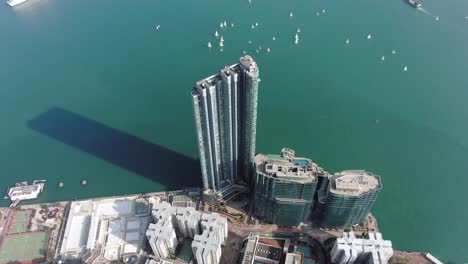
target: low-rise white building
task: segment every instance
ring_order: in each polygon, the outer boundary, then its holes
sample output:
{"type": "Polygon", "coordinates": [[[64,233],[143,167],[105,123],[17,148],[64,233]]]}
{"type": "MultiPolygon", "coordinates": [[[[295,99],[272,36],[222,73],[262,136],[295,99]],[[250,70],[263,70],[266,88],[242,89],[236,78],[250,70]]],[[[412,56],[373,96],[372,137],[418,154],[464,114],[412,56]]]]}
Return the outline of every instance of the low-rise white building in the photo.
{"type": "Polygon", "coordinates": [[[136,216],[136,209],[135,211],[137,197],[126,197],[124,198],[91,200],[79,201],[71,203],[68,219],[60,249],[60,254],[64,260],[69,259],[81,259],[85,262],[89,263],[98,258],[107,261],[117,261],[121,260],[126,256],[138,254],[144,241],[144,234],[148,220],[148,216],[143,214],[136,216]]]}
{"type": "Polygon", "coordinates": [[[381,233],[369,233],[364,240],[356,238],[354,232],[344,232],[342,237],[337,239],[331,251],[331,259],[333,263],[348,263],[346,264],[359,263],[386,264],[393,254],[392,243],[388,240],[383,240],[381,233]]]}
{"type": "Polygon", "coordinates": [[[160,220],[155,224],[150,224],[146,233],[148,240],[153,252],[157,257],[162,258],[167,258],[171,254],[175,254],[175,251],[178,245],[178,243],[174,228],[169,218],[165,218],[167,219],[160,220]]]}
{"type": "Polygon", "coordinates": [[[216,264],[220,262],[222,250],[221,249],[221,241],[217,238],[215,233],[205,229],[201,235],[195,235],[194,239],[192,243],[192,251],[195,258],[198,264],[216,264]]]}
{"type": "Polygon", "coordinates": [[[221,256],[221,247],[227,238],[228,233],[227,220],[216,213],[210,214],[204,214],[191,207],[172,207],[168,202],[154,203],[152,215],[156,225],[162,223],[172,232],[162,233],[155,232],[156,229],[155,224],[151,224],[146,234],[155,255],[161,258],[165,258],[170,254],[174,254],[177,243],[176,234],[183,237],[193,239],[192,246],[192,250],[196,259],[198,264],[215,264],[219,263],[221,256]]]}
{"type": "Polygon", "coordinates": [[[222,217],[218,214],[217,213],[214,213],[210,214],[203,214],[202,217],[201,221],[202,229],[205,230],[209,231],[214,233],[214,237],[218,240],[224,245],[224,243],[228,235],[228,228],[227,219],[222,217]]]}

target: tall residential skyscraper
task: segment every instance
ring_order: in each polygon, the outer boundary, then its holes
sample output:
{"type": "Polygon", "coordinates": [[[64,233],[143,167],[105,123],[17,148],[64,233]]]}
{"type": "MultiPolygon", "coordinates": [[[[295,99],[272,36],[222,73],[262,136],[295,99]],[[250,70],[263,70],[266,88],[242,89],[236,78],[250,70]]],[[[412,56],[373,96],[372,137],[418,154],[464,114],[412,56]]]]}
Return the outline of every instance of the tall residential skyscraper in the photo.
{"type": "Polygon", "coordinates": [[[240,62],[231,66],[227,66],[218,73],[197,82],[192,90],[192,95],[199,152],[202,174],[203,186],[205,190],[219,191],[230,183],[249,183],[251,171],[253,167],[252,163],[255,153],[257,110],[259,70],[254,60],[249,56],[240,57],[240,62]]]}
{"type": "Polygon", "coordinates": [[[344,228],[363,223],[370,210],[375,202],[382,187],[380,176],[361,170],[347,170],[330,177],[321,181],[317,191],[317,202],[314,209],[313,221],[325,228],[344,228]]]}
{"type": "Polygon", "coordinates": [[[260,154],[255,157],[255,215],[260,218],[266,219],[276,224],[281,225],[294,226],[302,222],[306,223],[310,215],[319,176],[329,174],[321,168],[311,160],[306,158],[295,157],[294,150],[283,148],[280,155],[266,155],[260,154]]]}

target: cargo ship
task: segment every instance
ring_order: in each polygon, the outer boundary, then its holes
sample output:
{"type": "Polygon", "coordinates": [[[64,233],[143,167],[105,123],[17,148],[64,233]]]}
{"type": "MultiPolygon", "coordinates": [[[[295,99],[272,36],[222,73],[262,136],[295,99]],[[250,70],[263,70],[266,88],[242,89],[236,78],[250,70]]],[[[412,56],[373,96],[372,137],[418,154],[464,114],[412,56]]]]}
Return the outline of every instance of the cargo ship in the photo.
{"type": "Polygon", "coordinates": [[[26,2],[28,0],[7,0],[6,3],[12,7],[13,7],[22,3],[26,2]]]}
{"type": "Polygon", "coordinates": [[[408,0],[409,4],[413,6],[414,7],[419,8],[423,5],[419,3],[415,0],[408,0]]]}
{"type": "Polygon", "coordinates": [[[27,182],[22,182],[18,183],[13,187],[9,188],[5,197],[6,199],[10,199],[12,203],[11,203],[10,207],[13,207],[19,204],[19,202],[20,202],[24,200],[29,200],[36,199],[43,190],[45,184],[45,180],[36,180],[30,185],[29,186],[27,182]]]}

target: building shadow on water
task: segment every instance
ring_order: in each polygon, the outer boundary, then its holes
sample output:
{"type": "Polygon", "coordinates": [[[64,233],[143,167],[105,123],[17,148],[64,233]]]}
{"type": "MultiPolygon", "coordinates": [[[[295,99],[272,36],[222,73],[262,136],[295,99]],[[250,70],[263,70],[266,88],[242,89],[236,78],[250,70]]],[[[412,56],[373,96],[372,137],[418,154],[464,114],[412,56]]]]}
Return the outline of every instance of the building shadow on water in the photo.
{"type": "Polygon", "coordinates": [[[201,186],[200,166],[199,161],[161,146],[110,127],[81,115],[59,108],[52,108],[33,119],[27,122],[28,127],[36,131],[49,137],[88,153],[122,168],[155,181],[164,186],[169,190],[191,186],[189,187],[201,186]]]}

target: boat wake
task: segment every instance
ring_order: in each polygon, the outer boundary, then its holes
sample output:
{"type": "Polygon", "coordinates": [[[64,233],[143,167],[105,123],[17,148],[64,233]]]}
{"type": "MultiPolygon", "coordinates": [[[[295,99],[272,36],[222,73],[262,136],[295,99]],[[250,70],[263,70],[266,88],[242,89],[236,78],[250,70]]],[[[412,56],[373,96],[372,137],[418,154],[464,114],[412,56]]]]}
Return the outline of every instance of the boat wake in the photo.
{"type": "Polygon", "coordinates": [[[418,7],[417,9],[422,12],[434,18],[437,17],[435,16],[430,12],[423,7],[418,7]]]}

